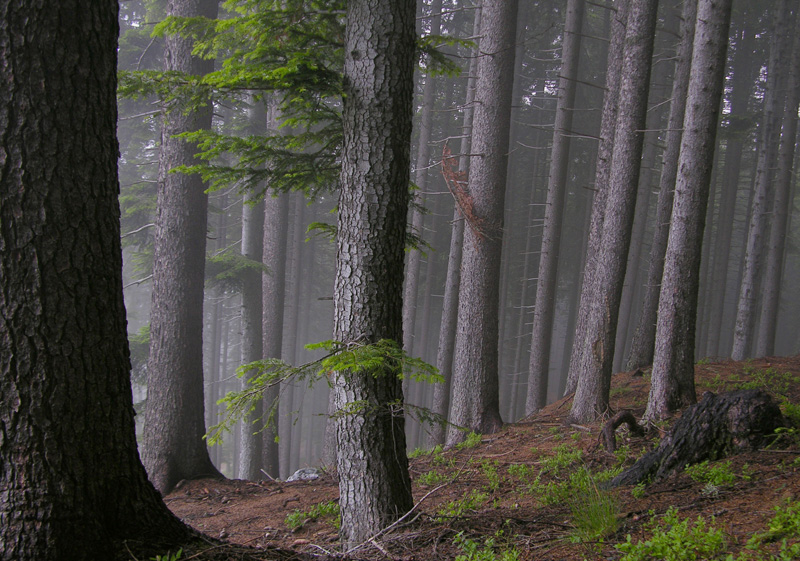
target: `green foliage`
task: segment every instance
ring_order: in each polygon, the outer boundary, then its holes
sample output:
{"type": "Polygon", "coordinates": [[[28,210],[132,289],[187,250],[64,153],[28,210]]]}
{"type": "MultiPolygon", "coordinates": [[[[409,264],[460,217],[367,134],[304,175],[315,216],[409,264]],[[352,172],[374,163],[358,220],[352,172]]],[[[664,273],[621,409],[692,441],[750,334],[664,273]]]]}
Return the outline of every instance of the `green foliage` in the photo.
{"type": "Polygon", "coordinates": [[[570,535],[573,541],[582,543],[600,540],[617,531],[618,524],[617,520],[618,508],[617,502],[611,494],[598,488],[593,477],[584,467],[573,473],[570,477],[568,502],[574,527],[570,535]]]}
{"type": "Polygon", "coordinates": [[[207,256],[205,269],[206,281],[207,286],[216,286],[235,291],[239,290],[247,278],[260,278],[262,274],[270,274],[269,268],[259,262],[249,258],[234,250],[230,250],[207,256]]]}
{"type": "Polygon", "coordinates": [[[338,504],[332,500],[328,502],[316,505],[307,511],[301,511],[296,509],[286,517],[285,522],[290,530],[295,530],[303,526],[308,522],[317,520],[323,518],[329,518],[332,524],[338,529],[341,523],[340,513],[338,504]]]}
{"type": "Polygon", "coordinates": [[[688,518],[681,521],[676,509],[671,507],[660,522],[654,520],[649,523],[647,527],[652,534],[650,539],[634,543],[630,535],[626,537],[626,542],[615,546],[617,550],[625,553],[619,561],[648,561],[652,560],[675,561],[693,561],[699,559],[712,559],[720,553],[725,548],[725,539],[722,530],[714,527],[712,518],[712,526],[707,528],[705,520],[700,516],[693,524],[688,518]]]}
{"type": "Polygon", "coordinates": [[[646,486],[644,483],[640,483],[636,485],[631,489],[631,494],[634,498],[639,499],[643,498],[645,495],[646,486]]]}
{"type": "Polygon", "coordinates": [[[423,473],[418,477],[417,481],[420,485],[427,486],[433,486],[438,485],[445,481],[448,478],[443,474],[436,470],[432,470],[423,473]]]}
{"type": "MultiPolygon", "coordinates": [[[[347,344],[330,340],[305,346],[310,350],[321,350],[327,353],[320,358],[299,366],[293,366],[279,359],[269,358],[240,366],[237,370],[238,377],[247,379],[247,386],[244,390],[230,392],[217,403],[226,405],[226,411],[222,421],[210,428],[206,436],[210,444],[220,443],[223,433],[232,428],[235,423],[255,410],[255,406],[262,401],[267,389],[290,379],[305,382],[310,385],[323,378],[329,383],[331,376],[336,375],[347,377],[356,372],[366,372],[376,377],[389,375],[402,378],[409,375],[413,380],[437,383],[443,379],[435,367],[405,353],[400,345],[390,340],[381,340],[373,344],[357,343],[347,344]]],[[[378,406],[362,401],[349,403],[338,415],[361,414],[378,406]]],[[[277,399],[267,408],[264,415],[252,421],[262,430],[273,423],[277,399]]],[[[406,411],[427,422],[446,422],[434,414],[420,408],[406,406],[406,411]]],[[[403,403],[390,403],[386,405],[392,414],[403,414],[403,403]]]]}
{"type": "Polygon", "coordinates": [[[467,436],[465,440],[455,445],[456,449],[461,450],[477,447],[481,443],[482,435],[474,432],[470,432],[467,436]]]}
{"type": "Polygon", "coordinates": [[[483,547],[477,542],[464,536],[462,531],[454,538],[454,542],[464,553],[456,557],[454,561],[519,561],[520,557],[520,553],[515,547],[501,548],[496,544],[496,538],[502,536],[502,531],[494,536],[485,540],[483,547]]]}
{"type": "Polygon", "coordinates": [[[508,466],[507,471],[510,476],[526,481],[533,480],[538,473],[538,469],[534,465],[518,464],[513,464],[508,466]]]}
{"type": "Polygon", "coordinates": [[[787,418],[791,425],[795,427],[800,427],[800,404],[795,404],[785,400],[781,405],[783,415],[787,418]]]}
{"type": "Polygon", "coordinates": [[[154,561],[179,561],[182,557],[183,552],[181,547],[175,553],[169,552],[163,555],[157,555],[151,559],[154,561]]]}
{"type": "Polygon", "coordinates": [[[768,524],[768,529],[764,532],[754,534],[748,541],[748,548],[753,548],[763,543],[769,543],[787,539],[796,539],[800,538],[800,501],[795,501],[787,500],[781,505],[775,507],[775,514],[768,524]]]}
{"type": "Polygon", "coordinates": [[[475,511],[486,502],[488,495],[478,490],[474,490],[463,499],[451,501],[440,507],[437,513],[439,517],[446,518],[461,517],[468,511],[475,511]]]}
{"type": "Polygon", "coordinates": [[[718,487],[731,484],[736,480],[737,476],[733,472],[730,461],[721,462],[711,465],[707,459],[706,461],[700,463],[686,466],[685,471],[694,481],[709,484],[718,487]]]}
{"type": "Polygon", "coordinates": [[[564,443],[555,448],[555,455],[549,457],[542,461],[542,471],[553,475],[557,475],[566,468],[580,461],[584,455],[582,449],[574,449],[571,444],[564,443]]]}
{"type": "Polygon", "coordinates": [[[798,378],[789,372],[779,372],[776,368],[772,367],[767,369],[757,369],[750,366],[744,367],[744,374],[750,377],[749,381],[741,382],[736,385],[736,389],[762,389],[779,395],[786,396],[791,385],[798,382],[798,378]]]}
{"type": "Polygon", "coordinates": [[[480,466],[480,470],[487,481],[489,491],[496,491],[499,487],[501,482],[501,478],[498,471],[498,462],[496,461],[482,460],[480,466]]]}

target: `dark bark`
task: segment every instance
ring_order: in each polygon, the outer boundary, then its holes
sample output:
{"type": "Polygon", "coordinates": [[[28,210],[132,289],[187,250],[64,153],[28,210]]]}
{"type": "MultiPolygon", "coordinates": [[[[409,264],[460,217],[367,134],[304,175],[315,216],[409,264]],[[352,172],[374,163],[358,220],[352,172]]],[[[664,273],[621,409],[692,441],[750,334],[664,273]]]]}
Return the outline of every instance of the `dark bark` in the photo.
{"type": "Polygon", "coordinates": [[[688,91],[672,213],[660,292],[651,387],[646,414],[647,419],[662,419],[696,400],[694,379],[695,337],[702,246],[711,179],[725,66],[731,10],[731,0],[699,0],[691,72],[688,91]]]}
{"type": "Polygon", "coordinates": [[[678,172],[678,163],[689,82],[697,11],[697,0],[685,0],[682,13],[681,40],[678,50],[666,137],[666,148],[664,153],[653,239],[651,247],[645,291],[645,295],[634,336],[627,369],[632,370],[651,364],[653,359],[658,303],[674,197],[675,184],[678,172]]]}
{"type": "MultiPolygon", "coordinates": [[[[481,56],[478,60],[472,143],[472,152],[480,155],[471,161],[467,193],[470,209],[466,218],[461,278],[450,421],[456,425],[484,434],[494,433],[502,424],[499,411],[498,352],[501,249],[503,236],[503,222],[513,78],[515,30],[514,19],[517,13],[518,0],[490,0],[484,2],[481,17],[481,56]]],[[[446,444],[452,445],[464,439],[465,433],[451,426],[447,434],[446,444]]]]}
{"type": "Polygon", "coordinates": [[[657,17],[657,0],[645,0],[631,4],[625,40],[625,51],[621,72],[619,102],[613,151],[600,240],[594,262],[592,298],[581,305],[587,305],[584,337],[576,342],[584,346],[579,361],[569,368],[577,370],[578,383],[570,415],[575,422],[587,422],[606,412],[607,408],[619,306],[624,278],[636,199],[645,124],[654,34],[657,17]]]}
{"type": "MultiPolygon", "coordinates": [[[[338,220],[334,337],[345,344],[375,343],[383,339],[402,342],[402,289],[408,193],[413,82],[415,1],[354,0],[348,3],[345,54],[343,123],[344,138],[338,220]]],[[[401,382],[391,368],[374,371],[335,372],[333,389],[337,411],[337,460],[342,520],[341,537],[346,547],[359,544],[408,511],[413,505],[405,446],[401,382]]]]}
{"type": "Polygon", "coordinates": [[[567,188],[567,177],[576,91],[585,0],[569,0],[567,4],[560,75],[547,195],[533,323],[525,415],[532,415],[546,404],[548,387],[550,356],[556,300],[557,277],[563,219],[567,188]]]}
{"type": "Polygon", "coordinates": [[[686,410],[668,435],[662,439],[658,447],[644,456],[631,467],[611,480],[609,486],[634,485],[643,481],[658,481],[675,472],[682,471],[686,466],[708,460],[716,460],[733,454],[757,449],[769,441],[776,428],[784,426],[784,420],[779,407],[767,393],[760,390],[740,390],[718,395],[708,392],[704,394],[703,399],[686,410]]]}
{"type": "MultiPolygon", "coordinates": [[[[151,312],[151,343],[148,367],[148,390],[142,458],[151,480],[159,491],[166,494],[182,479],[221,476],[210,460],[205,441],[202,345],[204,278],[208,199],[201,176],[169,172],[177,166],[195,164],[196,147],[174,136],[180,133],[209,128],[211,123],[211,105],[187,113],[178,107],[164,115],[162,125],[151,312]]],[[[165,69],[201,75],[213,69],[213,62],[191,56],[192,40],[169,35],[165,40],[165,69]]],[[[171,0],[166,7],[168,15],[216,17],[218,4],[215,0],[171,0]]]]}
{"type": "Polygon", "coordinates": [[[637,422],[632,412],[628,410],[623,410],[614,415],[604,426],[601,432],[601,436],[604,445],[607,451],[613,453],[616,449],[616,441],[615,432],[620,425],[626,424],[633,435],[638,436],[644,436],[644,430],[637,422]]]}
{"type": "Polygon", "coordinates": [[[0,559],[11,561],[53,561],[113,558],[124,540],[133,539],[157,545],[185,540],[190,533],[166,508],[148,480],[137,455],[122,285],[117,169],[116,100],[117,1],[104,0],[53,2],[0,0],[0,458],[0,559]]]}

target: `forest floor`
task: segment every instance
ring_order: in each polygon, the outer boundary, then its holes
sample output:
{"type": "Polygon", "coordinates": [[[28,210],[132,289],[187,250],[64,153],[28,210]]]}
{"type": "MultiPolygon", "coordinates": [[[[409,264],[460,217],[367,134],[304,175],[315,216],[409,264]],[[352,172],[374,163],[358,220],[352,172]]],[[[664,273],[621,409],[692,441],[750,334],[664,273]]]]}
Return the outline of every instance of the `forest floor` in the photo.
{"type": "MultiPolygon", "coordinates": [[[[603,491],[599,482],[629,466],[668,431],[670,423],[654,428],[647,437],[632,437],[624,427],[617,431],[618,452],[607,453],[599,438],[602,422],[585,426],[564,425],[571,397],[553,403],[534,417],[506,426],[496,434],[469,438],[470,447],[415,455],[410,464],[416,508],[404,523],[343,556],[337,536],[335,512],[338,492],[334,477],[327,474],[316,480],[292,482],[199,480],[188,482],[165,498],[168,507],[185,522],[206,535],[229,543],[186,548],[180,560],[189,559],[342,559],[428,561],[461,558],[466,561],[622,559],[624,553],[617,548],[629,536],[633,544],[650,539],[654,546],[680,543],[684,551],[699,547],[696,557],[670,557],[663,551],[629,559],[726,559],[793,559],[800,544],[800,431],[789,430],[767,448],[717,461],[697,470],[693,479],[686,471],[650,485],[603,491]],[[745,544],[757,532],[763,537],[759,551],[749,554],[745,544]],[[772,532],[766,534],[778,506],[784,508],[784,518],[771,524],[772,532]],[[678,520],[690,519],[685,527],[678,520]]],[[[785,413],[798,413],[800,401],[800,356],[736,362],[707,362],[696,366],[698,400],[705,391],[721,392],[740,388],[762,388],[773,394],[785,413]]],[[[649,391],[649,371],[617,374],[612,381],[612,410],[629,409],[640,419],[649,391]]]]}

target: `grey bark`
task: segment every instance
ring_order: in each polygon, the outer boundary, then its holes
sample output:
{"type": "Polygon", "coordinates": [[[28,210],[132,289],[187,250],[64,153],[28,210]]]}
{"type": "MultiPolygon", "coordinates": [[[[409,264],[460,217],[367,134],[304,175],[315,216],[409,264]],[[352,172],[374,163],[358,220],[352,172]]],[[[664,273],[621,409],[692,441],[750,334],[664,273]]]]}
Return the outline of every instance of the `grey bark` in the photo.
{"type": "Polygon", "coordinates": [[[768,75],[764,100],[763,127],[760,138],[755,188],[751,205],[745,256],[737,307],[733,346],[731,357],[735,360],[742,360],[748,356],[751,350],[756,314],[756,306],[762,269],[762,257],[766,243],[767,227],[767,214],[771,197],[773,169],[777,155],[780,133],[780,120],[785,92],[781,91],[781,77],[783,61],[787,60],[788,44],[793,30],[790,6],[794,0],[781,0],[775,14],[774,33],[770,48],[770,59],[767,69],[768,75]]]}
{"type": "MultiPolygon", "coordinates": [[[[211,123],[211,104],[188,113],[179,108],[165,114],[162,122],[151,314],[151,345],[148,366],[148,390],[142,458],[151,480],[159,491],[166,494],[181,480],[204,476],[221,477],[210,460],[205,442],[202,345],[204,274],[208,200],[203,182],[199,175],[168,173],[176,166],[195,163],[196,147],[173,136],[179,133],[209,128],[211,123]]],[[[213,62],[192,57],[192,40],[169,35],[165,40],[165,69],[201,75],[213,69],[213,62]]],[[[168,15],[217,17],[218,3],[212,0],[171,0],[166,7],[168,15]]]]}
{"type": "Polygon", "coordinates": [[[586,318],[585,338],[576,342],[584,346],[579,363],[570,365],[578,371],[578,384],[569,417],[578,422],[589,422],[607,411],[617,319],[635,206],[646,116],[647,102],[655,26],[657,18],[657,0],[647,0],[631,4],[626,33],[625,50],[621,73],[618,113],[600,245],[594,259],[593,292],[586,318]]]}
{"type": "Polygon", "coordinates": [[[658,304],[673,203],[676,178],[678,173],[678,161],[686,106],[697,12],[697,0],[684,0],[680,33],[681,41],[678,50],[667,129],[666,142],[661,174],[655,226],[645,287],[645,295],[638,321],[627,366],[628,371],[651,364],[653,358],[658,304]]]}
{"type": "MultiPolygon", "coordinates": [[[[471,161],[467,195],[471,208],[465,229],[450,419],[454,424],[484,434],[494,433],[502,424],[499,411],[498,367],[498,332],[500,253],[502,245],[504,203],[514,60],[515,27],[513,23],[518,4],[517,0],[489,0],[484,2],[481,17],[481,56],[478,60],[473,128],[472,152],[480,155],[471,161]]],[[[446,444],[453,445],[467,436],[451,425],[447,431],[446,444]]]]}
{"type": "Polygon", "coordinates": [[[783,269],[789,215],[794,204],[791,199],[792,177],[798,125],[798,104],[800,104],[800,35],[795,28],[794,44],[792,50],[790,78],[787,90],[788,94],[782,118],[783,124],[778,159],[778,165],[775,181],[775,195],[770,228],[763,294],[763,301],[759,324],[758,340],[756,351],[756,356],[769,356],[775,352],[775,340],[779,306],[781,281],[783,269]]]}
{"type": "Polygon", "coordinates": [[[584,347],[583,342],[587,336],[587,326],[588,312],[594,291],[596,258],[600,245],[608,187],[610,169],[615,137],[623,54],[629,7],[629,0],[619,0],[616,11],[611,22],[611,32],[607,60],[606,85],[602,112],[600,138],[595,175],[594,196],[589,224],[589,231],[580,299],[565,393],[573,393],[576,389],[579,377],[578,363],[582,358],[584,347]]]}
{"type": "Polygon", "coordinates": [[[732,0],[699,0],[690,79],[687,97],[673,207],[659,300],[654,359],[651,386],[645,418],[653,420],[666,418],[679,409],[696,401],[694,379],[695,331],[702,245],[711,180],[724,76],[732,0]]]}
{"type": "Polygon", "coordinates": [[[121,269],[119,188],[117,178],[116,101],[117,1],[105,0],[52,2],[5,0],[0,1],[0,246],[0,468],[0,559],[7,561],[52,561],[115,558],[126,540],[175,543],[188,538],[190,532],[166,508],[148,480],[137,455],[121,269]]]}
{"type": "MultiPolygon", "coordinates": [[[[436,366],[443,378],[443,382],[434,386],[432,411],[441,418],[446,418],[449,412],[453,370],[453,363],[457,324],[460,280],[464,233],[464,219],[456,203],[454,210],[445,284],[436,366]]],[[[469,171],[469,154],[471,150],[472,124],[474,112],[475,78],[477,71],[477,56],[470,60],[461,133],[462,137],[460,145],[459,172],[466,175],[469,171]]],[[[444,443],[446,435],[446,428],[444,424],[436,424],[430,428],[429,443],[431,447],[444,443]]],[[[481,9],[475,9],[472,35],[477,36],[480,31],[481,9]]]]}
{"type": "Polygon", "coordinates": [[[546,204],[533,323],[533,331],[529,362],[529,373],[525,414],[530,416],[546,404],[548,385],[550,356],[556,295],[558,265],[567,186],[567,175],[575,100],[585,2],[581,0],[569,0],[567,4],[562,49],[562,58],[550,166],[547,200],[546,204]]]}
{"type": "MultiPolygon", "coordinates": [[[[415,1],[354,0],[348,3],[345,48],[343,121],[344,139],[338,219],[337,268],[334,294],[334,338],[346,344],[375,343],[383,339],[402,342],[402,289],[410,156],[411,114],[413,83],[415,1]]],[[[346,547],[357,545],[408,511],[413,505],[405,446],[401,382],[391,368],[372,371],[335,372],[333,390],[336,407],[337,460],[342,524],[341,538],[346,547]]]]}

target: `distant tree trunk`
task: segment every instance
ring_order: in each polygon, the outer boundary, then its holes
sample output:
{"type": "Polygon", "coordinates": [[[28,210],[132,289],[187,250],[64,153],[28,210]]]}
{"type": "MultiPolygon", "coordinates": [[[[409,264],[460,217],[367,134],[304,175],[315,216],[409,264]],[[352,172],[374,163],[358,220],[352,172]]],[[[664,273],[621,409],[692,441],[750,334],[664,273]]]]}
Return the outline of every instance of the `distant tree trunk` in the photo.
{"type": "MultiPolygon", "coordinates": [[[[241,364],[246,364],[263,359],[262,298],[261,272],[253,270],[247,270],[242,278],[241,291],[241,343],[240,358],[241,364]]],[[[261,480],[262,456],[263,452],[261,426],[264,409],[260,402],[251,413],[243,419],[240,442],[238,478],[256,481],[261,480]]],[[[259,193],[248,192],[244,195],[241,225],[241,255],[252,262],[261,264],[264,238],[264,204],[259,193]]],[[[263,134],[266,128],[266,112],[262,100],[256,99],[254,95],[248,95],[248,104],[247,116],[249,123],[249,133],[254,135],[263,134]]],[[[243,390],[249,386],[249,378],[241,380],[243,390]]]]}
{"type": "Polygon", "coordinates": [[[774,202],[770,229],[763,295],[763,303],[760,317],[758,343],[756,349],[756,356],[768,356],[774,353],[780,294],[780,288],[784,262],[784,254],[786,243],[788,218],[794,203],[791,198],[792,177],[795,151],[797,145],[798,105],[800,101],[800,34],[795,30],[791,69],[786,103],[783,115],[783,127],[779,152],[774,202]]]}
{"type": "Polygon", "coordinates": [[[733,347],[731,357],[735,360],[742,360],[748,356],[751,350],[755,322],[756,306],[765,243],[768,206],[771,200],[771,188],[774,164],[777,156],[780,133],[780,119],[782,115],[784,93],[780,87],[782,66],[786,60],[792,33],[797,31],[792,25],[791,9],[792,0],[780,0],[778,9],[775,13],[774,33],[770,48],[770,59],[767,69],[768,75],[764,101],[763,128],[760,139],[754,196],[751,205],[745,257],[737,308],[733,347]]]}
{"type": "Polygon", "coordinates": [[[570,367],[578,369],[578,382],[570,416],[575,421],[586,422],[596,418],[607,410],[618,313],[636,198],[646,116],[649,83],[658,0],[644,0],[632,3],[626,32],[625,49],[620,82],[619,106],[600,246],[595,258],[596,266],[593,278],[594,289],[586,318],[585,339],[577,341],[584,344],[580,362],[570,367]]]}
{"type": "Polygon", "coordinates": [[[566,389],[566,393],[573,393],[577,387],[579,370],[576,365],[582,358],[584,347],[582,343],[586,337],[588,313],[594,292],[594,273],[596,266],[596,257],[600,247],[601,234],[608,188],[609,177],[619,105],[619,93],[629,6],[629,0],[619,0],[615,14],[612,18],[610,45],[608,50],[605,93],[603,103],[600,138],[595,175],[594,196],[590,218],[589,231],[581,292],[566,389]]]}
{"type": "Polygon", "coordinates": [[[567,186],[567,176],[577,82],[583,18],[585,6],[584,0],[569,0],[567,4],[562,50],[562,62],[560,74],[547,195],[533,323],[525,414],[530,415],[542,408],[546,404],[548,385],[550,357],[557,284],[557,274],[567,186]]]}
{"type": "MultiPolygon", "coordinates": [[[[443,418],[448,416],[453,373],[453,364],[457,322],[459,293],[464,232],[464,219],[456,203],[453,215],[451,238],[449,251],[436,365],[440,373],[444,378],[443,382],[434,386],[432,411],[443,418]]],[[[470,62],[467,82],[462,129],[462,137],[460,145],[459,172],[464,178],[469,173],[469,154],[471,150],[472,124],[474,112],[475,81],[478,57],[473,57],[470,62]]],[[[446,429],[445,424],[436,424],[430,428],[429,443],[431,447],[445,443],[446,429]]],[[[475,8],[472,36],[478,36],[480,29],[481,8],[475,8]]]]}
{"type": "MultiPolygon", "coordinates": [[[[345,344],[375,343],[383,339],[402,342],[402,288],[407,211],[413,83],[415,1],[411,0],[353,0],[348,2],[345,49],[343,122],[344,138],[338,220],[334,337],[345,344]]],[[[403,400],[401,382],[391,368],[335,372],[333,389],[337,411],[337,456],[342,524],[341,537],[346,547],[359,544],[409,510],[413,505],[406,453],[403,414],[396,409],[403,400]],[[369,405],[358,408],[353,405],[362,403],[369,405]]]]}
{"type": "MultiPolygon", "coordinates": [[[[419,122],[420,127],[418,153],[415,168],[414,181],[418,189],[414,199],[417,205],[424,205],[428,182],[431,150],[431,131],[433,123],[433,107],[435,103],[436,89],[436,79],[430,71],[426,75],[423,89],[422,110],[419,122]]],[[[403,303],[403,329],[404,337],[403,346],[407,353],[413,353],[416,316],[418,286],[421,250],[412,250],[409,254],[406,270],[406,280],[403,303]]],[[[431,1],[430,35],[439,35],[441,24],[442,0],[431,1]]],[[[413,206],[411,210],[411,231],[418,235],[422,234],[424,219],[424,214],[418,206],[413,206]]],[[[404,388],[408,388],[408,384],[404,383],[404,388]]]]}
{"type": "Polygon", "coordinates": [[[694,378],[694,355],[701,252],[714,156],[716,135],[724,76],[732,0],[700,0],[697,9],[697,22],[691,66],[692,70],[688,89],[673,208],[659,301],[654,360],[650,393],[645,418],[652,420],[664,419],[679,409],[696,401],[694,378]]]}
{"type": "MultiPolygon", "coordinates": [[[[460,292],[450,420],[457,425],[485,434],[496,432],[502,424],[499,411],[498,366],[499,279],[510,116],[513,79],[515,30],[514,19],[517,13],[518,0],[486,0],[483,4],[481,19],[481,56],[478,60],[472,142],[472,152],[480,155],[471,162],[467,192],[462,202],[467,208],[460,292]]],[[[447,433],[447,445],[454,445],[467,435],[451,426],[447,433]]]]}
{"type": "Polygon", "coordinates": [[[175,544],[189,538],[189,530],[169,512],[148,480],[137,454],[121,271],[119,188],[117,178],[116,100],[117,2],[109,0],[47,2],[2,0],[0,4],[0,207],[0,489],[0,558],[4,561],[53,561],[116,558],[126,541],[175,544]]]}
{"type": "MultiPolygon", "coordinates": [[[[208,198],[201,176],[169,172],[176,166],[195,164],[196,147],[174,136],[179,133],[207,129],[211,123],[211,108],[209,104],[199,110],[187,112],[178,107],[164,115],[162,126],[151,313],[151,344],[148,368],[148,390],[142,458],[151,480],[158,490],[166,495],[180,480],[206,476],[221,477],[210,460],[205,442],[202,345],[202,317],[208,198]]],[[[165,38],[165,69],[201,76],[213,69],[213,62],[191,56],[193,41],[173,35],[165,38]]],[[[168,15],[216,17],[219,3],[213,0],[169,0],[167,7],[168,15]]]]}
{"type": "Polygon", "coordinates": [[[630,370],[650,365],[653,359],[658,304],[673,205],[675,185],[678,172],[678,160],[686,106],[697,10],[697,0],[684,0],[680,33],[681,39],[678,51],[666,137],[666,148],[664,153],[654,233],[645,288],[645,296],[635,333],[629,358],[626,367],[630,370]]]}

